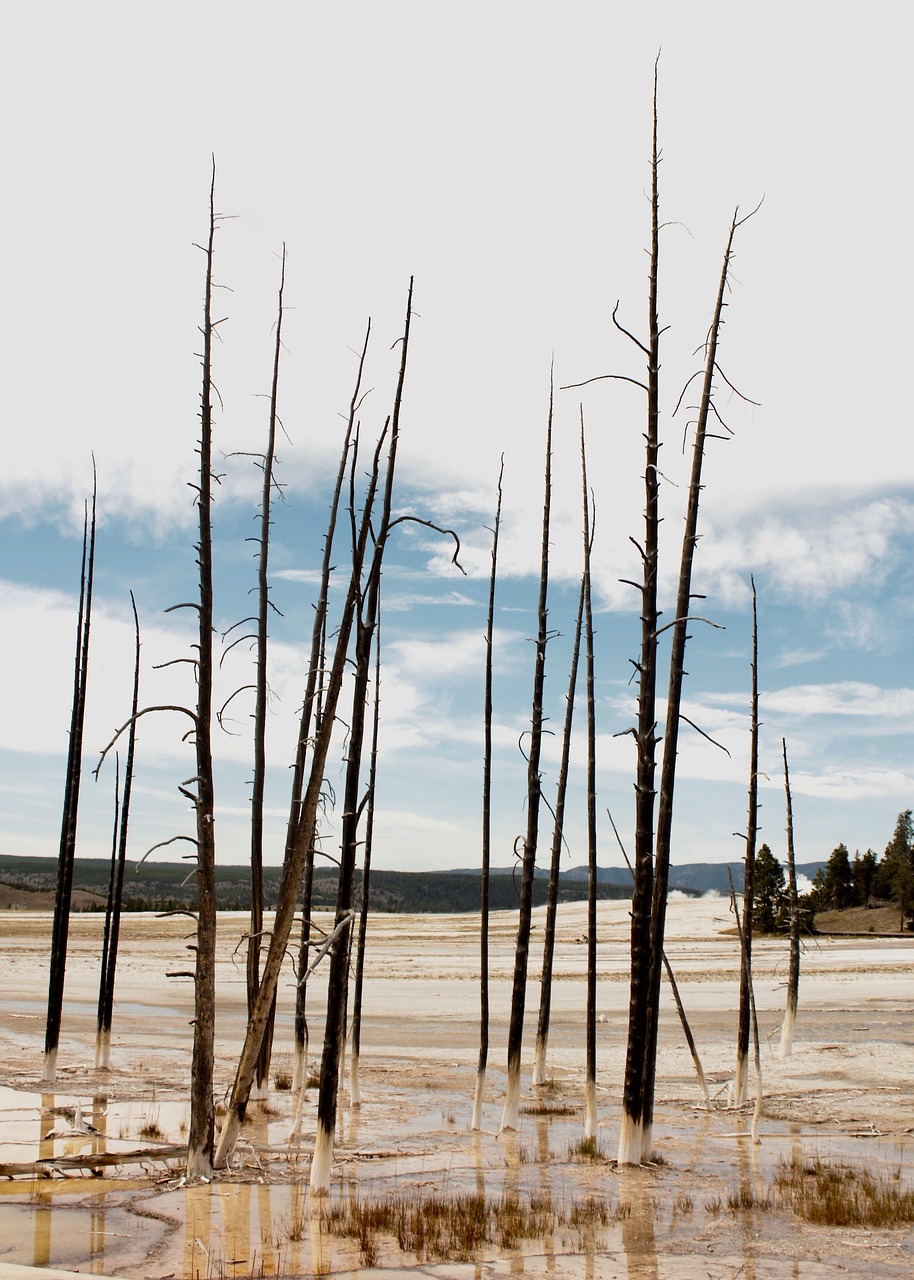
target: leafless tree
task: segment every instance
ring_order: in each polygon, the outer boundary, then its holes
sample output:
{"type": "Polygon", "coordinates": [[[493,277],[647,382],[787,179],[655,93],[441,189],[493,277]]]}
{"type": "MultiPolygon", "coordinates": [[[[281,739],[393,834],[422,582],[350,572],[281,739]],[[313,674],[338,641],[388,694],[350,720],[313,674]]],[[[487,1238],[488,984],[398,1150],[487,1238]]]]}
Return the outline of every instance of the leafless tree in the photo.
{"type": "Polygon", "coordinates": [[[587,978],[585,1092],[586,1113],[585,1122],[585,1138],[595,1139],[597,1130],[596,1081],[597,910],[596,735],[594,644],[591,579],[591,562],[595,521],[588,485],[583,405],[580,410],[584,565],[583,585],[586,681],[587,725],[587,797],[588,875],[587,978]]]}
{"type": "Polygon", "coordinates": [[[797,1010],[800,972],[800,920],[795,859],[793,814],[786,741],[782,737],[782,749],[786,804],[787,830],[787,877],[790,920],[788,982],[785,1015],[782,1027],[780,1055],[783,1059],[791,1055],[797,1010]]]}
{"type": "Polygon", "coordinates": [[[552,976],[560,876],[560,858],[564,840],[564,819],[572,735],[574,707],[583,620],[585,584],[582,580],[576,619],[562,739],[562,746],[558,779],[544,928],[544,941],[539,1005],[532,1080],[534,1086],[544,1085],[547,1075],[547,1057],[551,1003],[552,976]]]}
{"type": "Polygon", "coordinates": [[[55,1082],[65,979],[82,762],[82,748],[86,701],[96,533],[97,480],[93,458],[93,492],[90,518],[88,504],[85,509],[79,601],[76,636],[69,744],[66,770],[49,972],[43,1083],[51,1086],[55,1082]]]}
{"type": "Polygon", "coordinates": [[[362,809],[360,801],[360,767],[372,643],[378,615],[382,559],[392,524],[392,498],[399,440],[399,427],[412,317],[412,284],[411,280],[401,350],[401,358],[392,414],[389,420],[389,441],[382,506],[365,591],[359,593],[355,606],[354,686],[349,736],[349,751],[344,794],[341,851],[335,923],[342,931],[331,955],[328,979],[327,1014],[318,1099],[317,1129],[310,1178],[311,1193],[327,1194],[329,1186],[342,1052],[345,1036],[348,983],[348,933],[351,926],[353,885],[359,820],[362,809]]]}
{"type": "Polygon", "coordinates": [[[481,1128],[483,1099],[487,1067],[489,1034],[489,879],[491,844],[491,782],[492,760],[493,672],[493,645],[498,546],[503,491],[504,459],[502,454],[497,487],[497,500],[492,543],[486,633],[484,720],[484,746],[482,820],[482,848],[480,926],[480,1044],[477,1068],[471,1129],[476,1132],[481,1128]]]}
{"type": "MultiPolygon", "coordinates": [[[[322,731],[322,712],[329,587],[332,571],[332,555],[340,501],[354,434],[357,430],[356,418],[363,399],[361,386],[371,329],[369,320],[366,330],[349,407],[346,430],[332,496],[322,559],[319,591],[312,628],[311,650],[301,715],[284,861],[289,862],[299,834],[309,746],[313,733],[316,741],[322,731]]],[[[294,1055],[293,1088],[300,1092],[306,1085],[308,1028],[306,1015],[307,983],[302,980],[308,969],[311,939],[311,912],[315,851],[316,827],[308,838],[301,895],[302,901],[302,919],[297,968],[300,980],[297,984],[294,1021],[294,1055]]]]}
{"type": "Polygon", "coordinates": [[[135,628],[135,660],[133,694],[123,792],[121,799],[117,839],[113,848],[102,952],[95,1059],[96,1069],[107,1069],[110,1064],[110,1042],[124,875],[126,860],[128,825],[135,757],[136,725],[139,697],[141,643],[139,622],[135,599],[132,590],[130,594],[135,628]]]}
{"type": "Polygon", "coordinates": [[[553,380],[550,372],[550,391],[546,441],[545,482],[540,581],[538,601],[538,629],[535,650],[534,682],[530,737],[527,758],[527,827],[523,843],[519,911],[507,1052],[507,1086],[500,1129],[516,1129],[519,1109],[521,1056],[531,921],[533,885],[538,838],[539,807],[541,794],[540,761],[542,735],[546,648],[548,639],[547,602],[551,497],[551,473],[553,398],[553,380]]]}
{"type": "Polygon", "coordinates": [[[733,1106],[740,1107],[746,1103],[748,1088],[748,1059],[750,1032],[750,998],[754,888],[754,875],[758,822],[758,772],[759,726],[757,597],[754,578],[751,578],[753,628],[752,633],[750,730],[750,773],[748,793],[746,846],[744,868],[743,913],[736,1065],[733,1089],[733,1106]]]}
{"type": "Polygon", "coordinates": [[[212,463],[212,343],[217,324],[212,313],[214,246],[216,228],[214,163],[210,191],[210,215],[206,254],[199,454],[200,460],[198,493],[199,539],[196,547],[199,571],[199,601],[195,606],[199,623],[196,663],[197,699],[193,734],[196,753],[196,776],[181,788],[192,801],[196,817],[197,925],[194,991],[194,1023],[191,1084],[191,1109],[188,1136],[187,1177],[208,1177],[212,1170],[214,1131],[213,1066],[215,1019],[215,960],[216,932],[214,782],[211,740],[212,721],[213,671],[212,463]]]}

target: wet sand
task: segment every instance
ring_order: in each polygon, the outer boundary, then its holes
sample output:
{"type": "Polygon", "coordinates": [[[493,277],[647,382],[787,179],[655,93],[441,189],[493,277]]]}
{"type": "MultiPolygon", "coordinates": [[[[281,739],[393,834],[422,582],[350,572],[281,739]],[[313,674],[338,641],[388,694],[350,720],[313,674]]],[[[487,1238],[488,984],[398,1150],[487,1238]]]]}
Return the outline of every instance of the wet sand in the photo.
{"type": "MultiPolygon", "coordinates": [[[[667,945],[715,1103],[707,1113],[671,997],[664,990],[654,1142],[660,1164],[640,1170],[615,1169],[628,1003],[628,903],[600,903],[598,1010],[601,1161],[582,1164],[568,1153],[583,1132],[584,906],[564,906],[559,914],[548,1089],[525,1089],[519,1132],[499,1135],[515,918],[506,912],[492,918],[490,1063],[482,1134],[468,1132],[478,1044],[479,973],[477,923],[466,916],[378,916],[370,924],[362,1038],[362,1105],[352,1111],[341,1097],[333,1200],[408,1191],[549,1198],[567,1220],[573,1205],[592,1197],[604,1206],[607,1222],[584,1230],[565,1226],[517,1249],[483,1248],[476,1263],[433,1264],[399,1252],[392,1237],[380,1237],[374,1258],[329,1233],[307,1207],[307,1174],[316,1097],[306,1093],[300,1141],[289,1147],[293,1097],[273,1090],[268,1107],[252,1104],[233,1170],[207,1186],[183,1186],[180,1160],[131,1162],[128,1153],[186,1140],[193,982],[163,975],[191,967],[187,918],[124,917],[110,1072],[92,1070],[102,918],[73,916],[57,1088],[40,1092],[50,916],[9,911],[0,918],[0,1163],[112,1151],[125,1157],[98,1178],[88,1169],[0,1183],[0,1278],[5,1264],[48,1266],[130,1277],[230,1277],[421,1273],[449,1276],[754,1277],[910,1276],[914,1270],[914,1235],[910,1230],[813,1227],[782,1208],[761,1206],[779,1161],[795,1157],[845,1160],[914,1185],[910,1091],[914,1068],[911,974],[914,939],[863,937],[810,941],[804,950],[794,1054],[784,1062],[778,1056],[787,944],[756,939],[754,971],[760,1026],[764,1100],[758,1145],[750,1139],[751,1110],[728,1109],[737,1003],[738,947],[725,901],[674,899],[670,904],[667,945]],[[750,1206],[736,1213],[727,1206],[734,1196],[750,1206]],[[72,1133],[74,1119],[98,1131],[72,1133]]],[[[241,914],[220,916],[216,1082],[219,1096],[229,1089],[246,1019],[241,914]]],[[[291,967],[281,987],[273,1072],[291,1068],[291,967]]],[[[527,1024],[535,1026],[543,910],[535,912],[527,1024]]],[[[312,1059],[320,1058],[324,997],[319,970],[310,988],[312,1059]]]]}

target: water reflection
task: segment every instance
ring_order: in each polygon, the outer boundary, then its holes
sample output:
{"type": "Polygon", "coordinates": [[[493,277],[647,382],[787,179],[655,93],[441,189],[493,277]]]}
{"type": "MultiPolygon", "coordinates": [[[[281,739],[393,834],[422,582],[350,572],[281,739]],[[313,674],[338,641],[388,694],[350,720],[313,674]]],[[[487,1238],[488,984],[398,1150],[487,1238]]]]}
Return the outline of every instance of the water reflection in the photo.
{"type": "Polygon", "coordinates": [[[651,1175],[647,1170],[630,1167],[620,1166],[617,1175],[618,1194],[621,1214],[621,1237],[630,1280],[659,1280],[658,1260],[655,1235],[656,1217],[651,1175]]]}

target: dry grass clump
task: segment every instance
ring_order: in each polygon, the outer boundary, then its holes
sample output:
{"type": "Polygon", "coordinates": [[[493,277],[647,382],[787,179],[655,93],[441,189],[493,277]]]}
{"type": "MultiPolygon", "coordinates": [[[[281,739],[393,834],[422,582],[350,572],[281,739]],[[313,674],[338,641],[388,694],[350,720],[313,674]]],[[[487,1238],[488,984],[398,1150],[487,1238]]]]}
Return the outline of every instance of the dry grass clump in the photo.
{"type": "Polygon", "coordinates": [[[899,1169],[892,1175],[877,1175],[863,1168],[837,1162],[826,1162],[817,1157],[811,1160],[780,1161],[775,1174],[774,1187],[779,1199],[807,1222],[833,1226],[891,1227],[914,1223],[914,1191],[902,1189],[899,1169]]]}
{"type": "Polygon", "coordinates": [[[148,1140],[156,1141],[160,1141],[164,1139],[165,1135],[156,1118],[148,1118],[138,1130],[139,1136],[148,1140]]]}
{"type": "Polygon", "coordinates": [[[584,1137],[570,1143],[568,1149],[568,1157],[571,1161],[585,1163],[610,1163],[611,1159],[607,1153],[605,1147],[593,1137],[584,1137]]]}
{"type": "Polygon", "coordinates": [[[274,1087],[279,1092],[287,1092],[291,1090],[292,1084],[292,1074],[288,1069],[277,1069],[274,1074],[274,1087]]]}
{"type": "Polygon", "coordinates": [[[574,1115],[578,1112],[579,1108],[569,1104],[537,1102],[521,1107],[522,1114],[538,1117],[566,1117],[574,1115]]]}
{"type": "Polygon", "coordinates": [[[523,1240],[542,1240],[563,1227],[581,1234],[610,1222],[613,1215],[604,1201],[591,1197],[566,1209],[555,1206],[548,1197],[531,1196],[528,1200],[509,1195],[496,1199],[469,1192],[446,1196],[414,1192],[392,1193],[376,1201],[351,1198],[326,1210],[323,1217],[330,1233],[358,1240],[363,1266],[376,1265],[379,1254],[379,1237],[392,1237],[401,1253],[414,1254],[418,1261],[473,1261],[485,1245],[501,1251],[516,1249],[523,1240]]]}

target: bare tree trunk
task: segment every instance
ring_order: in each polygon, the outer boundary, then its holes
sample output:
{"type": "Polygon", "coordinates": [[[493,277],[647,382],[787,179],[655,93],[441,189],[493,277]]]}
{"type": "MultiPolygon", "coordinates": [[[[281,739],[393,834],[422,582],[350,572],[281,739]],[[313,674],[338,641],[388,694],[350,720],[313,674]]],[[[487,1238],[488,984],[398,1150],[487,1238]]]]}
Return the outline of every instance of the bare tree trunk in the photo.
{"type": "Polygon", "coordinates": [[[533,1086],[540,1086],[546,1081],[546,1064],[551,1006],[551,993],[561,853],[564,837],[564,815],[571,744],[574,704],[578,670],[584,606],[584,583],[582,579],[577,613],[564,721],[560,766],[557,789],[549,879],[544,927],[544,944],[538,1017],[532,1081],[533,1086]]]}
{"type": "Polygon", "coordinates": [[[541,783],[539,768],[542,734],[546,647],[548,638],[547,621],[547,599],[551,494],[551,456],[553,401],[553,380],[550,371],[550,392],[546,442],[545,485],[540,582],[538,604],[538,631],[536,643],[533,700],[527,776],[527,826],[524,840],[514,974],[508,1036],[507,1069],[507,1086],[500,1129],[516,1129],[519,1109],[521,1060],[532,905],[532,895],[538,837],[538,826],[541,783]]]}
{"type": "MultiPolygon", "coordinates": [[[[390,437],[383,503],[367,585],[367,601],[363,616],[360,599],[356,615],[355,685],[349,737],[350,743],[342,821],[342,842],[336,913],[337,925],[350,913],[355,863],[357,827],[361,809],[359,802],[359,768],[363,737],[366,698],[372,640],[378,612],[382,559],[391,524],[392,495],[399,439],[399,422],[408,351],[412,308],[412,284],[411,280],[402,343],[399,375],[390,425],[390,437]]],[[[336,1119],[341,1057],[344,1045],[348,988],[347,939],[350,926],[345,928],[332,953],[328,978],[327,1013],[318,1100],[317,1128],[310,1177],[311,1194],[328,1194],[336,1119]]]]}
{"type": "Polygon", "coordinates": [[[593,624],[591,582],[591,562],[595,517],[591,519],[591,496],[588,490],[583,408],[581,408],[581,445],[584,559],[583,592],[585,637],[587,720],[587,818],[588,840],[588,906],[585,1095],[585,1138],[596,1139],[597,1130],[596,1079],[597,915],[597,836],[596,813],[596,727],[593,624]]]}
{"type": "Polygon", "coordinates": [[[504,458],[502,454],[497,489],[497,502],[492,544],[486,634],[483,795],[482,806],[482,850],[480,928],[480,1044],[477,1068],[471,1129],[476,1132],[481,1128],[483,1099],[487,1067],[489,1034],[489,880],[491,844],[491,799],[493,684],[493,642],[498,543],[501,513],[504,458]]]}
{"type": "MultiPolygon", "coordinates": [[[[320,704],[323,675],[331,559],[340,501],[361,394],[361,382],[371,329],[370,320],[367,326],[354,387],[350,402],[347,426],[332,498],[322,560],[320,586],[313,624],[311,650],[302,710],[297,753],[293,777],[292,798],[284,861],[289,862],[296,839],[302,813],[302,797],[312,718],[315,723],[315,736],[320,735],[321,723],[320,704]]],[[[306,1012],[307,983],[299,981],[296,987],[294,1026],[294,1056],[293,1089],[300,1090],[306,1086],[308,1032],[306,1012]]],[[[311,930],[311,906],[315,850],[313,831],[308,838],[302,890],[302,921],[297,968],[299,979],[308,971],[311,930]]]]}
{"type": "Polygon", "coordinates": [[[192,1179],[211,1175],[214,1132],[213,1066],[215,1021],[215,957],[216,935],[214,793],[211,737],[213,674],[213,592],[211,515],[212,499],[212,339],[215,325],[212,316],[213,260],[215,228],[215,163],[211,182],[209,231],[206,251],[206,277],[204,305],[199,486],[198,490],[199,540],[197,546],[199,573],[197,680],[197,704],[194,736],[196,751],[196,792],[191,794],[196,816],[197,864],[197,923],[190,1121],[188,1135],[187,1176],[192,1179]]]}
{"type": "MultiPolygon", "coordinates": [[[[306,858],[312,846],[317,814],[323,786],[323,777],[347,661],[349,644],[357,603],[361,595],[361,576],[370,529],[370,515],[378,482],[380,454],[386,430],[376,448],[346,597],[337,630],[333,662],[324,679],[324,704],[320,730],[314,737],[307,783],[302,798],[299,819],[285,859],[274,926],[261,976],[261,984],[254,1010],[250,1017],[225,1118],[220,1132],[215,1161],[216,1168],[225,1167],[233,1152],[245,1113],[261,1044],[293,921],[306,858]]],[[[307,971],[299,971],[298,982],[305,982],[307,971]]]]}
{"type": "MultiPolygon", "coordinates": [[[[258,596],[256,682],[254,722],[254,764],[251,817],[251,890],[250,929],[247,951],[247,996],[249,1017],[253,1010],[260,981],[260,957],[263,946],[264,913],[263,908],[263,825],[266,770],[266,730],[267,708],[268,611],[270,607],[268,569],[278,392],[282,329],[285,267],[285,246],[283,246],[281,276],[278,299],[267,447],[263,457],[263,478],[258,563],[258,596]]],[[[274,1002],[257,1066],[254,1090],[255,1096],[267,1096],[275,1006],[274,1002]]]]}
{"type": "Polygon", "coordinates": [[[789,961],[786,1006],[781,1038],[780,1053],[781,1058],[789,1057],[792,1051],[794,1031],[797,1011],[800,970],[800,920],[796,874],[792,804],[786,743],[786,739],[782,738],[782,747],[785,787],[787,823],[787,872],[790,918],[789,961]]]}
{"type": "Polygon", "coordinates": [[[647,414],[645,484],[645,545],[638,548],[642,558],[641,605],[641,651],[638,665],[638,724],[635,732],[636,746],[635,882],[632,900],[630,994],[627,1048],[618,1156],[620,1165],[641,1163],[645,1117],[644,1078],[650,980],[650,942],[654,868],[653,861],[656,751],[656,721],[657,593],[659,515],[658,500],[660,328],[658,310],[659,228],[657,70],[655,63],[651,174],[651,239],[649,281],[649,344],[636,343],[647,357],[647,414]]]}
{"type": "MultiPolygon", "coordinates": [[[[751,973],[751,966],[749,966],[749,997],[753,1036],[754,1054],[757,1082],[757,1090],[753,1114],[752,1133],[753,1142],[758,1142],[758,1125],[761,1114],[763,1095],[763,1088],[760,1055],[760,1045],[757,1012],[751,973]]],[[[745,953],[745,932],[742,923],[730,872],[728,866],[728,876],[730,880],[730,888],[731,908],[734,913],[741,953],[745,953]]]]}
{"type": "Polygon", "coordinates": [[[91,521],[87,509],[85,513],[79,602],[74,664],[74,676],[70,731],[58,864],[58,871],[50,959],[43,1084],[50,1086],[55,1083],[66,967],[69,923],[81,775],[83,733],[85,714],[96,530],[97,483],[93,458],[93,492],[91,521]]]}
{"type": "Polygon", "coordinates": [[[675,781],[687,631],[692,600],[696,598],[691,589],[694,553],[698,538],[697,532],[702,470],[709,415],[713,408],[714,377],[717,370],[717,350],[734,234],[739,222],[735,213],[731,223],[721,272],[715,308],[707,340],[703,388],[696,422],[686,519],[682,545],[675,617],[671,624],[672,638],[659,802],[649,949],[649,990],[644,1068],[642,1158],[649,1159],[651,1151],[661,982],[672,829],[675,781]]]}
{"type": "Polygon", "coordinates": [[[733,1090],[733,1106],[738,1107],[745,1105],[748,1088],[748,1059],[750,1028],[750,996],[753,912],[754,902],[754,871],[757,839],[759,722],[758,715],[758,651],[757,600],[754,579],[750,578],[752,591],[752,612],[753,622],[751,676],[750,772],[748,795],[748,811],[743,894],[743,942],[741,954],[739,1008],[736,1065],[733,1090]]]}
{"type": "Polygon", "coordinates": [[[134,594],[130,591],[135,627],[135,664],[132,708],[120,819],[116,859],[113,849],[101,968],[95,1060],[96,1069],[108,1069],[110,1065],[110,1044],[122,898],[127,845],[128,824],[135,756],[136,722],[139,700],[140,658],[140,629],[134,594]]]}
{"type": "Polygon", "coordinates": [[[351,1108],[360,1108],[360,1042],[365,956],[370,895],[370,881],[375,805],[379,727],[381,652],[380,606],[379,605],[374,642],[375,646],[375,681],[365,838],[361,887],[361,900],[354,975],[353,1006],[349,1067],[350,1103],[351,1108]]]}

